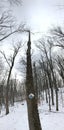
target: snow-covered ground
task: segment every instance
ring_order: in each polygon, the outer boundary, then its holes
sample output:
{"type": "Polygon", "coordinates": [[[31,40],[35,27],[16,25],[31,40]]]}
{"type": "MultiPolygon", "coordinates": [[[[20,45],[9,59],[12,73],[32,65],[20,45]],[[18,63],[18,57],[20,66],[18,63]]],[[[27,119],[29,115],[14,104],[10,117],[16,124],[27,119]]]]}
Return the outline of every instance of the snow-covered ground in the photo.
{"type": "Polygon", "coordinates": [[[45,105],[43,108],[43,105],[41,105],[39,110],[41,122],[42,128],[42,130],[64,130],[64,107],[63,110],[60,106],[61,110],[60,109],[57,113],[54,107],[52,109],[50,113],[48,110],[48,106],[45,105]]]}
{"type": "MultiPolygon", "coordinates": [[[[24,106],[21,102],[19,103],[15,103],[14,107],[10,107],[10,112],[6,117],[5,112],[3,107],[0,117],[0,130],[29,130],[28,123],[27,111],[27,107],[26,102],[24,102],[24,106]]],[[[48,111],[48,104],[47,106],[44,102],[42,105],[42,102],[40,106],[39,104],[39,113],[41,122],[42,130],[64,130],[64,107],[63,109],[61,105],[60,108],[61,109],[57,112],[56,112],[54,107],[53,107],[51,112],[48,111]]]]}

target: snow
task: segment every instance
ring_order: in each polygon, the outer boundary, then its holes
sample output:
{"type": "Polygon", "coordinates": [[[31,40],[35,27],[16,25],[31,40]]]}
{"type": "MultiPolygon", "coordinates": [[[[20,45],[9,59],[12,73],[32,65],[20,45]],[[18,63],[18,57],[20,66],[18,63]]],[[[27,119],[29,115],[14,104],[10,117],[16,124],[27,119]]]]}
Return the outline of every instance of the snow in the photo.
{"type": "Polygon", "coordinates": [[[40,116],[42,128],[44,130],[64,130],[64,112],[62,111],[60,111],[56,112],[53,107],[53,110],[50,112],[47,110],[42,107],[44,106],[39,106],[41,107],[40,110],[40,116]],[[43,108],[43,109],[42,110],[42,108],[43,108]]]}
{"type": "Polygon", "coordinates": [[[16,103],[14,107],[10,107],[10,113],[7,115],[2,116],[4,117],[0,116],[0,130],[28,130],[28,126],[27,113],[26,103],[25,102],[23,106],[21,103],[16,103]]]}
{"type": "MultiPolygon", "coordinates": [[[[15,104],[12,108],[10,105],[10,113],[7,115],[5,115],[5,109],[3,106],[2,111],[0,117],[0,130],[29,130],[28,123],[27,107],[26,102],[21,103],[20,101],[19,103],[15,103],[15,104]]],[[[39,113],[41,122],[42,130],[64,130],[64,107],[63,109],[61,105],[60,104],[60,109],[57,113],[55,110],[55,107],[52,107],[52,111],[50,113],[48,110],[48,105],[44,103],[41,102],[40,106],[39,104],[39,113]]]]}

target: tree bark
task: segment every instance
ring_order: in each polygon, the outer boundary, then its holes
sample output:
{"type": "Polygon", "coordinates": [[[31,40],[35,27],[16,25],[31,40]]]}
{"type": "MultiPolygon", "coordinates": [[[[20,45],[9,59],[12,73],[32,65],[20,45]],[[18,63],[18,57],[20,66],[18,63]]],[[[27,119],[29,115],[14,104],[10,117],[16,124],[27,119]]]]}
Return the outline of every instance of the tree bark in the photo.
{"type": "Polygon", "coordinates": [[[37,101],[36,100],[34,88],[33,77],[32,70],[31,57],[31,47],[30,34],[30,30],[29,32],[29,39],[28,43],[27,56],[27,65],[26,78],[26,90],[27,102],[28,114],[29,126],[29,130],[42,130],[41,127],[39,116],[37,105],[37,101]],[[33,99],[30,99],[29,96],[30,93],[34,94],[34,95],[33,99]]]}

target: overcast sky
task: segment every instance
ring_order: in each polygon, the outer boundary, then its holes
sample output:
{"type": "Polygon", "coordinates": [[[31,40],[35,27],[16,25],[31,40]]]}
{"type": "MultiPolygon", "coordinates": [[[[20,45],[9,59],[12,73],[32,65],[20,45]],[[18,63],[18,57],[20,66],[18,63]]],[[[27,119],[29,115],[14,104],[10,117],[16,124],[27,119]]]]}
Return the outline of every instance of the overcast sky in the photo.
{"type": "MultiPolygon", "coordinates": [[[[13,9],[13,13],[11,14],[15,15],[15,18],[16,16],[18,22],[20,23],[21,22],[25,22],[27,27],[29,27],[32,31],[33,32],[44,32],[44,33],[48,31],[52,26],[64,26],[64,0],[23,0],[22,5],[23,6],[15,6],[11,7],[10,5],[9,9],[13,9]]],[[[5,45],[7,49],[8,45],[7,46],[5,45]]],[[[39,38],[37,34],[36,36],[39,38]]],[[[7,50],[6,48],[5,50],[7,50]]],[[[33,38],[32,39],[33,41],[33,38]]],[[[34,46],[33,47],[34,49],[34,46]]],[[[36,49],[35,50],[36,52],[36,49]]]]}
{"type": "Polygon", "coordinates": [[[15,8],[13,7],[14,14],[17,16],[19,22],[20,21],[25,21],[28,27],[30,27],[32,30],[37,31],[47,31],[48,29],[49,28],[54,25],[63,25],[64,21],[64,8],[63,10],[64,6],[63,7],[64,3],[64,0],[23,0],[22,7],[19,7],[21,6],[15,8]]]}

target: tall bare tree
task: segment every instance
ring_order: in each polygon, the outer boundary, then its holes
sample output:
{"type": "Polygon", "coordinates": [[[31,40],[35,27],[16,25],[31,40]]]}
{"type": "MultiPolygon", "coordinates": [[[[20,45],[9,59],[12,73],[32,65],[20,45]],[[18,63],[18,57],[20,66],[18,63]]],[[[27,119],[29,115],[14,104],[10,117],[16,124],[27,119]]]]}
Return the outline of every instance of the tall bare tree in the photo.
{"type": "Polygon", "coordinates": [[[1,53],[4,57],[9,67],[9,71],[7,79],[6,90],[6,114],[10,113],[9,112],[8,96],[9,88],[9,83],[12,71],[12,70],[14,66],[15,59],[21,47],[21,44],[20,43],[16,45],[12,48],[15,48],[13,50],[13,54],[14,55],[10,56],[9,61],[7,58],[4,52],[0,51],[1,53]]]}
{"type": "Polygon", "coordinates": [[[26,91],[27,101],[28,113],[29,127],[30,130],[41,130],[41,126],[38,112],[37,103],[35,95],[34,85],[33,78],[32,70],[31,55],[31,42],[30,35],[30,31],[28,31],[29,35],[28,43],[27,46],[28,46],[27,53],[27,61],[26,76],[26,91]]]}

